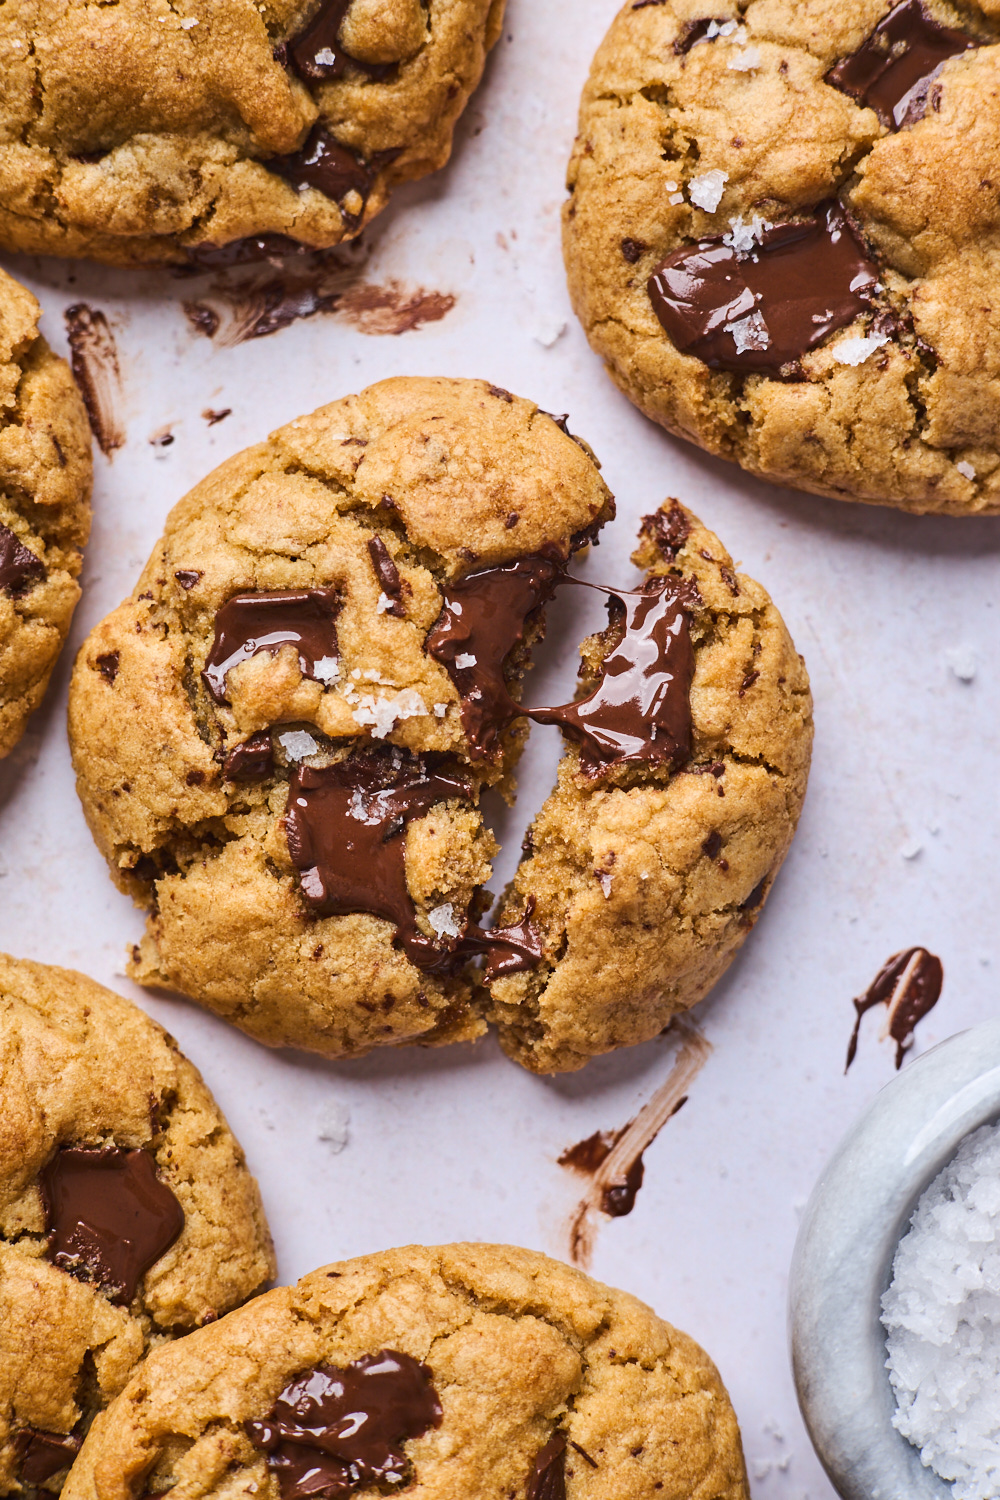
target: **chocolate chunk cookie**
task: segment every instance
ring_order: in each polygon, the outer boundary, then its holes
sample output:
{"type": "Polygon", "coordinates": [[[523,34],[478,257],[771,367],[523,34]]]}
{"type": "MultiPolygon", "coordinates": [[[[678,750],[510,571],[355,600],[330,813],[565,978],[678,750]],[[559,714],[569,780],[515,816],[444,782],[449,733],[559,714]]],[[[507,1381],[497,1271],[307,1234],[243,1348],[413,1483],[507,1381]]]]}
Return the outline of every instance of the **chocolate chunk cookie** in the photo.
{"type": "Polygon", "coordinates": [[[649,571],[641,590],[609,592],[609,629],[583,643],[580,694],[575,704],[531,715],[561,725],[567,741],[556,788],[531,826],[523,858],[498,920],[504,925],[526,920],[539,943],[540,962],[513,972],[496,961],[485,968],[502,1045],[513,1058],[535,1072],[580,1068],[590,1056],[655,1036],[674,1014],[701,999],[722,974],[756,920],[793,836],[804,798],[813,739],[808,673],[765,589],[737,571],[720,541],[675,500],[644,519],[635,562],[649,571]]]}
{"type": "Polygon", "coordinates": [[[5,62],[5,88],[0,110],[0,242],[8,249],[101,259],[119,265],[204,258],[237,241],[236,255],[281,248],[283,241],[328,247],[355,235],[385,205],[392,187],[440,168],[449,158],[453,130],[500,32],[504,0],[221,0],[121,0],[103,7],[83,0],[11,0],[0,9],[0,42],[5,62]]]}
{"type": "Polygon", "coordinates": [[[21,737],[28,717],[41,701],[67,632],[80,591],[77,582],[90,523],[91,459],[89,427],[82,399],[65,362],[54,355],[38,332],[40,306],[28,290],[0,270],[0,758],[9,753],[21,737]]]}
{"type": "Polygon", "coordinates": [[[147,1350],[212,1320],[252,1296],[274,1273],[273,1255],[255,1181],[247,1171],[243,1155],[196,1070],[166,1034],[138,1009],[80,974],[0,955],[0,1455],[0,1496],[48,1493],[60,1483],[96,1413],[118,1394],[147,1350]]]}
{"type": "Polygon", "coordinates": [[[167,1493],[216,1497],[243,1495],[340,1497],[404,1486],[414,1497],[469,1494],[488,1500],[575,1500],[584,1495],[744,1500],[749,1495],[737,1421],[718,1373],[701,1348],[634,1298],[534,1252],[505,1246],[462,1244],[435,1248],[409,1247],[337,1263],[272,1292],[187,1339],[154,1352],[121,1396],[93,1426],[64,1492],[67,1500],[112,1500],[167,1493]]]}
{"type": "Polygon", "coordinates": [[[80,794],[90,826],[119,886],[150,910],[146,937],[134,954],[132,973],[143,984],[178,988],[265,1041],[343,1056],[405,1041],[443,1042],[483,1032],[483,997],[468,969],[469,956],[484,951],[507,969],[540,956],[534,932],[514,930],[486,938],[477,926],[495,844],[477,809],[482,785],[505,785],[528,728],[515,699],[546,605],[570,558],[614,511],[590,451],[532,403],[478,380],[391,379],[297,420],[217,469],[176,507],[132,597],[95,629],[80,652],[71,688],[70,732],[80,794]]]}
{"type": "Polygon", "coordinates": [[[837,3],[833,0],[755,0],[739,4],[689,0],[627,0],[597,54],[583,97],[564,217],[565,257],[574,307],[613,379],[645,413],[671,431],[772,480],[821,494],[957,515],[996,513],[1000,508],[1000,304],[994,292],[1000,248],[1000,208],[996,164],[1000,150],[1000,16],[987,0],[837,3]]]}

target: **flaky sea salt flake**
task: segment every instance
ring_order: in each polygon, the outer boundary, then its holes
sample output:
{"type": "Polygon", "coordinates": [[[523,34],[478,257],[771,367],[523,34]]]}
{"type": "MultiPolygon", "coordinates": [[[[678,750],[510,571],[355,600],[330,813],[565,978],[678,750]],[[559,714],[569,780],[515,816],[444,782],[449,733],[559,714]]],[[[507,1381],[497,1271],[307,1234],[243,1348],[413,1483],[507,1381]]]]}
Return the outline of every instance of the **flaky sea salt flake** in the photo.
{"type": "Polygon", "coordinates": [[[729,70],[749,72],[759,68],[761,60],[759,48],[751,46],[747,46],[727,61],[727,66],[729,70]]]}
{"type": "Polygon", "coordinates": [[[956,463],[956,467],[957,471],[970,481],[974,481],[977,477],[975,468],[970,462],[962,460],[956,463]]]}
{"type": "Polygon", "coordinates": [[[844,365],[857,366],[863,363],[877,350],[889,342],[888,335],[874,333],[867,336],[858,336],[844,339],[833,348],[832,353],[835,361],[844,365]]]}
{"type": "Polygon", "coordinates": [[[709,213],[714,213],[720,203],[729,174],[720,169],[712,169],[707,172],[693,178],[689,181],[688,190],[690,201],[698,207],[709,213]]]}
{"type": "Polygon", "coordinates": [[[315,739],[308,732],[300,730],[292,730],[278,734],[277,738],[289,759],[293,761],[300,761],[318,752],[319,746],[315,739]]]}
{"type": "Polygon", "coordinates": [[[437,937],[460,937],[461,929],[455,920],[453,903],[444,903],[428,912],[428,919],[437,937]]]}
{"type": "Polygon", "coordinates": [[[755,310],[746,317],[724,325],[725,331],[731,333],[736,345],[737,353],[741,354],[750,351],[762,351],[768,349],[770,342],[770,335],[763,317],[759,311],[755,310]]]}

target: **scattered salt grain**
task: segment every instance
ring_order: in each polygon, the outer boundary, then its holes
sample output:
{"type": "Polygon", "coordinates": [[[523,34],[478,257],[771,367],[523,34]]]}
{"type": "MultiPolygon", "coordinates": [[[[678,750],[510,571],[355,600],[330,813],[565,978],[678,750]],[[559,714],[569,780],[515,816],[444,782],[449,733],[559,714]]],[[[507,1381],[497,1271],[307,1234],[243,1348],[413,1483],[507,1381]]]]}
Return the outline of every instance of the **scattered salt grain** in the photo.
{"type": "Polygon", "coordinates": [[[471,653],[464,653],[456,656],[455,661],[455,667],[458,669],[465,669],[473,667],[477,664],[477,657],[471,653]]]}
{"type": "Polygon", "coordinates": [[[952,1160],[924,1192],[895,1254],[892,1283],[882,1299],[882,1322],[887,1331],[887,1366],[897,1402],[893,1425],[919,1450],[923,1463],[953,1485],[954,1500],[993,1500],[1000,1489],[1000,1416],[995,1395],[1000,1385],[1000,1125],[985,1125],[967,1137],[952,1160]]]}
{"type": "Polygon", "coordinates": [[[770,335],[763,317],[760,312],[755,310],[746,317],[724,325],[725,331],[731,333],[736,345],[737,353],[766,350],[770,343],[770,335]]]}
{"type": "Polygon", "coordinates": [[[967,461],[962,461],[956,462],[956,470],[970,481],[976,480],[976,471],[973,465],[967,461]]]}
{"type": "Polygon", "coordinates": [[[443,936],[452,937],[460,937],[461,929],[455,920],[453,905],[449,903],[444,903],[428,912],[428,919],[435,933],[439,938],[443,936]]]}
{"type": "Polygon", "coordinates": [[[857,336],[840,341],[832,350],[833,358],[839,363],[852,366],[857,366],[865,362],[871,354],[889,342],[888,335],[874,333],[865,337],[857,336]]]}
{"type": "Polygon", "coordinates": [[[737,31],[738,23],[734,20],[728,20],[721,23],[715,20],[710,20],[706,32],[706,39],[710,40],[720,36],[728,37],[737,31]]]}
{"type": "Polygon", "coordinates": [[[691,202],[708,213],[714,213],[720,203],[729,174],[719,169],[713,169],[691,179],[688,185],[688,191],[691,202]]]}
{"type": "Polygon", "coordinates": [[[293,730],[278,734],[277,738],[289,759],[293,761],[301,761],[306,757],[317,753],[319,749],[318,743],[307,731],[293,730]]]}
{"type": "Polygon", "coordinates": [[[976,657],[970,646],[959,646],[945,652],[945,658],[952,674],[959,680],[965,683],[970,683],[976,678],[976,657]]]}
{"type": "Polygon", "coordinates": [[[337,60],[337,54],[328,46],[317,51],[315,55],[315,62],[323,66],[333,66],[337,60]]]}
{"type": "Polygon", "coordinates": [[[441,718],[445,716],[448,707],[447,703],[435,703],[433,706],[433,710],[436,717],[441,718]]]}
{"type": "Polygon", "coordinates": [[[384,739],[399,720],[427,714],[427,707],[421,696],[414,689],[403,689],[391,698],[362,695],[358,697],[358,706],[352,710],[352,716],[358,725],[371,727],[374,739],[384,739]]]}
{"type": "Polygon", "coordinates": [[[339,681],[340,673],[340,664],[338,659],[334,657],[324,657],[315,661],[313,668],[313,673],[316,679],[328,686],[339,681]]]}
{"type": "Polygon", "coordinates": [[[350,1120],[350,1111],[346,1105],[338,1101],[330,1101],[322,1109],[318,1124],[318,1139],[326,1143],[333,1154],[338,1154],[346,1147],[350,1138],[349,1124],[350,1120]]]}
{"type": "Polygon", "coordinates": [[[903,858],[908,861],[914,860],[922,853],[923,845],[921,841],[915,837],[911,837],[901,848],[900,852],[903,858]]]}
{"type": "Polygon", "coordinates": [[[197,18],[185,18],[180,20],[179,24],[182,29],[189,30],[198,25],[198,21],[197,18]]]}
{"type": "Polygon", "coordinates": [[[682,203],[684,200],[683,192],[675,191],[669,195],[668,202],[672,205],[676,205],[682,203]]]}
{"type": "Polygon", "coordinates": [[[379,596],[376,607],[376,611],[380,614],[390,610],[393,606],[394,601],[383,592],[379,596]]]}
{"type": "Polygon", "coordinates": [[[758,47],[747,46],[727,61],[728,70],[751,72],[760,66],[760,53],[758,47]]]}
{"type": "Polygon", "coordinates": [[[755,214],[749,222],[745,224],[741,216],[730,219],[731,232],[723,236],[723,243],[732,248],[739,258],[751,254],[757,244],[762,243],[764,233],[773,227],[772,223],[755,214]]]}

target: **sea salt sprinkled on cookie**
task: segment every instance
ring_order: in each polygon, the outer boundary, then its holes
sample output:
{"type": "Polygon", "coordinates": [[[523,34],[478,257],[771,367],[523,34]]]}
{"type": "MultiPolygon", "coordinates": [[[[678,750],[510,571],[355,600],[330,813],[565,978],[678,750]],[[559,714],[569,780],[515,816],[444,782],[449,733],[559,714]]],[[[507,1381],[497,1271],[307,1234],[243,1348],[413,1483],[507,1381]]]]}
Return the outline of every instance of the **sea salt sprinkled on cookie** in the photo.
{"type": "Polygon", "coordinates": [[[732,333],[739,354],[751,350],[766,350],[770,343],[770,336],[762,314],[756,310],[746,317],[724,325],[726,331],[732,333]]]}
{"type": "Polygon", "coordinates": [[[691,179],[688,186],[689,197],[692,203],[709,213],[714,213],[719,206],[729,174],[721,169],[712,169],[707,172],[691,179]]]}
{"type": "Polygon", "coordinates": [[[372,726],[373,738],[385,738],[399,720],[427,714],[427,707],[422,697],[414,689],[403,689],[391,699],[366,695],[360,696],[359,705],[353,712],[354,721],[363,726],[372,726]]]}
{"type": "Polygon", "coordinates": [[[457,937],[461,936],[461,929],[455,919],[453,905],[449,903],[444,903],[428,912],[428,919],[437,936],[457,937]]]}
{"type": "Polygon", "coordinates": [[[888,335],[874,333],[868,336],[857,336],[843,340],[833,348],[832,353],[835,360],[839,363],[852,366],[857,366],[865,362],[871,354],[889,342],[888,335]]]}
{"type": "Polygon", "coordinates": [[[728,61],[727,68],[736,71],[752,71],[760,66],[760,53],[757,47],[748,46],[728,61]]]}
{"type": "Polygon", "coordinates": [[[976,471],[973,465],[967,461],[962,460],[955,464],[958,472],[971,481],[976,479],[976,471]]]}
{"type": "Polygon", "coordinates": [[[316,754],[319,749],[318,743],[308,732],[300,730],[293,730],[278,734],[277,738],[290,760],[299,761],[310,755],[316,754]]]}
{"type": "Polygon", "coordinates": [[[739,257],[751,254],[756,246],[762,242],[765,232],[773,228],[773,224],[755,213],[749,222],[745,223],[740,215],[730,219],[731,232],[723,235],[723,243],[732,248],[739,257]]]}

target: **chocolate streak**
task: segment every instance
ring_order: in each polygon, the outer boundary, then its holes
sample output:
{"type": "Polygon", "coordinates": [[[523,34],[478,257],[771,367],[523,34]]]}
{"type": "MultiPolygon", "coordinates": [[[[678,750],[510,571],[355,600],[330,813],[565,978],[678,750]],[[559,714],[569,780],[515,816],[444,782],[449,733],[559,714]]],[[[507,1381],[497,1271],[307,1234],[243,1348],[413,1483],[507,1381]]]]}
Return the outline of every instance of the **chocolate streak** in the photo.
{"type": "Polygon", "coordinates": [[[382,538],[378,536],[374,536],[369,539],[367,545],[373,568],[383,594],[391,602],[385,612],[400,618],[405,617],[405,611],[402,601],[402,582],[397,568],[382,538]]]}
{"type": "Polygon", "coordinates": [[[251,592],[234,595],[216,612],[214,641],[201,675],[215,702],[225,702],[227,672],[262,651],[276,654],[285,644],[297,648],[300,669],[304,677],[325,682],[332,679],[339,657],[335,621],[341,606],[337,587],[251,592]]]}
{"type": "Polygon", "coordinates": [[[267,1454],[268,1467],[277,1474],[282,1500],[318,1497],[335,1500],[372,1485],[400,1487],[411,1477],[403,1443],[440,1424],[442,1412],[429,1368],[405,1353],[386,1349],[362,1357],[345,1367],[322,1364],[292,1380],[281,1392],[266,1419],[248,1421],[245,1428],[253,1444],[267,1454]]]}
{"type": "Polygon", "coordinates": [[[740,255],[717,236],[674,250],[651,274],[646,287],[656,316],[678,351],[698,357],[711,368],[790,379],[801,376],[797,361],[836,330],[849,324],[867,307],[879,275],[837,202],[831,200],[818,208],[810,219],[779,224],[762,232],[760,245],[750,254],[740,255]],[[742,347],[737,344],[733,325],[740,334],[742,347]]]}
{"type": "Polygon", "coordinates": [[[892,956],[880,970],[863,996],[855,998],[856,1021],[850,1039],[845,1066],[845,1074],[856,1056],[861,1019],[867,1011],[880,1004],[887,1004],[887,1013],[885,1031],[896,1043],[895,1065],[897,1070],[901,1067],[904,1055],[912,1044],[914,1027],[935,1005],[940,997],[943,981],[943,966],[940,959],[922,947],[915,947],[892,956]]]}
{"type": "Polygon", "coordinates": [[[565,1458],[567,1443],[565,1435],[557,1431],[539,1451],[534,1460],[527,1488],[526,1500],[565,1500],[566,1494],[565,1471],[565,1458]]]}
{"type": "Polygon", "coordinates": [[[916,123],[926,112],[930,87],[948,59],[980,45],[977,40],[960,31],[941,26],[927,12],[920,0],[903,0],[881,20],[858,50],[836,64],[826,75],[825,81],[875,111],[884,125],[894,131],[916,123]]]}
{"type": "Polygon", "coordinates": [[[53,1264],[84,1280],[96,1282],[116,1304],[130,1304],[142,1276],[175,1242],[185,1225],[184,1212],[171,1190],[158,1178],[154,1159],[144,1150],[66,1147],[59,1150],[40,1175],[39,1181],[49,1238],[48,1255],[53,1264]]]}
{"type": "Polygon", "coordinates": [[[40,558],[23,544],[12,530],[0,524],[0,590],[13,597],[17,597],[23,594],[45,575],[45,568],[40,558]]]}
{"type": "Polygon", "coordinates": [[[27,1427],[18,1432],[14,1440],[15,1452],[19,1462],[17,1476],[23,1484],[40,1485],[72,1464],[82,1444],[81,1438],[72,1434],[56,1434],[32,1427],[27,1427]]]}

